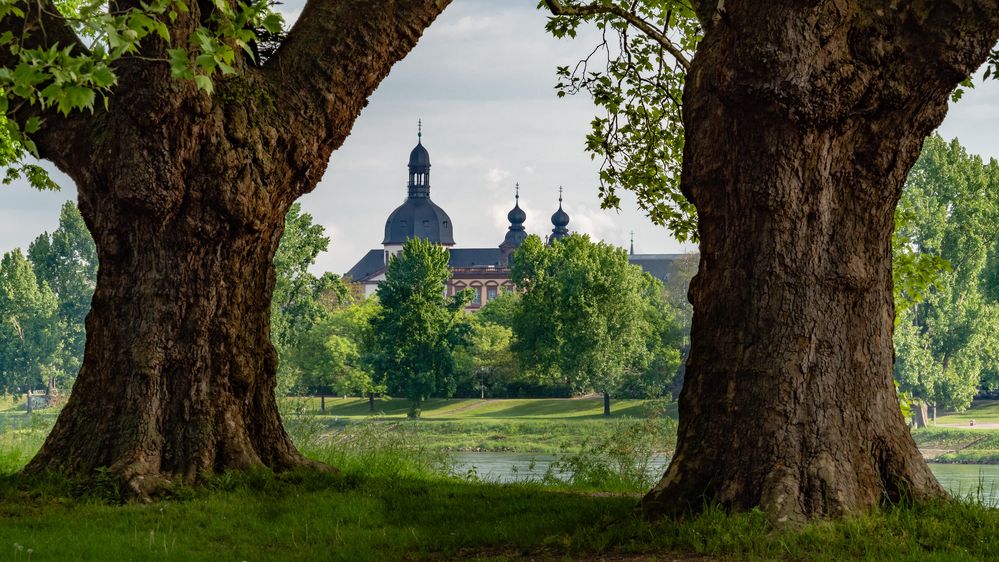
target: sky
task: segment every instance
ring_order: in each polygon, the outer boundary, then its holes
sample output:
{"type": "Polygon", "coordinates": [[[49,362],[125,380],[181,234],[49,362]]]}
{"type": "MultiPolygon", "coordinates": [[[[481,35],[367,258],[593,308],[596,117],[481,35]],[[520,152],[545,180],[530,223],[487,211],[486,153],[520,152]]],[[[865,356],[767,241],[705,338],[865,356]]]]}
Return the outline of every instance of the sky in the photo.
{"type": "MultiPolygon", "coordinates": [[[[315,190],[301,199],[303,207],[332,237],[329,251],[319,256],[314,271],[345,272],[369,250],[380,247],[387,215],[405,200],[408,154],[416,142],[417,120],[423,120],[423,143],[431,155],[431,197],[452,219],[457,247],[498,247],[509,225],[505,216],[513,204],[514,183],[521,183],[521,207],[527,212],[527,232],[544,236],[551,231],[550,215],[557,209],[558,187],[564,186],[564,208],[572,218],[568,228],[625,247],[633,230],[637,253],[668,253],[696,250],[692,244],[681,245],[664,229],[651,224],[628,193],[622,194],[621,211],[599,209],[597,165],[584,150],[584,137],[596,110],[587,96],[557,98],[554,90],[556,66],[571,64],[586,55],[595,44],[593,35],[582,34],[575,40],[555,40],[544,31],[545,15],[536,9],[536,0],[455,0],[426,32],[414,50],[394,68],[369,101],[344,145],[333,154],[328,170],[315,190]]],[[[77,196],[70,179],[55,173],[61,192],[37,192],[20,183],[0,190],[0,253],[27,246],[41,232],[56,229],[60,204],[77,196]]],[[[939,132],[946,138],[958,137],[970,152],[999,159],[999,81],[980,82],[951,109],[939,132]]],[[[297,17],[301,0],[279,6],[290,22],[297,17]]]]}

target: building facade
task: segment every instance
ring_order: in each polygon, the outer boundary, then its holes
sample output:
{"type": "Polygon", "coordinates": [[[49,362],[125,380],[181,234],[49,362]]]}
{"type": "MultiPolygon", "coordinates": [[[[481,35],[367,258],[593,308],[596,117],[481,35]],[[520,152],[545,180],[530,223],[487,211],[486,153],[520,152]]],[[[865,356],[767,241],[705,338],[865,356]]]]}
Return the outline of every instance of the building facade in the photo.
{"type": "MultiPolygon", "coordinates": [[[[401,250],[408,238],[422,238],[444,246],[449,250],[452,276],[447,285],[448,296],[465,289],[472,289],[473,298],[467,309],[475,311],[502,293],[515,289],[511,280],[510,257],[528,236],[524,226],[527,216],[519,206],[519,185],[515,191],[515,204],[508,214],[509,227],[502,242],[491,248],[455,248],[454,224],[446,212],[430,199],[430,159],[428,151],[422,144],[422,131],[418,135],[418,143],[410,153],[409,164],[409,177],[406,200],[390,214],[386,222],[382,247],[370,250],[343,276],[356,286],[359,295],[366,297],[373,295],[379,284],[384,280],[389,259],[401,250]]],[[[633,240],[629,260],[654,276],[664,281],[668,278],[673,261],[683,254],[635,254],[633,240]]],[[[551,217],[553,228],[547,238],[548,244],[569,235],[568,225],[571,217],[562,209],[562,194],[560,189],[558,210],[551,217]]]]}

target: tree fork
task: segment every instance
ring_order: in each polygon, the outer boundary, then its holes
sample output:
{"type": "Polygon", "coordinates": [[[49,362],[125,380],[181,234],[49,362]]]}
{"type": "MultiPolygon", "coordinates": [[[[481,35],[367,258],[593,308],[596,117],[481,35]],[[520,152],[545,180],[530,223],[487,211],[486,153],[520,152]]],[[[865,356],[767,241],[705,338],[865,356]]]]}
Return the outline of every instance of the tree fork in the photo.
{"type": "MultiPolygon", "coordinates": [[[[217,80],[215,96],[207,97],[188,82],[172,80],[167,65],[149,59],[122,60],[112,110],[46,120],[38,134],[38,150],[76,181],[81,212],[97,246],[101,266],[87,328],[85,360],[69,400],[39,453],[25,468],[30,472],[58,471],[85,479],[104,467],[121,479],[125,495],[146,498],[172,483],[195,483],[202,473],[264,466],[277,470],[319,465],[301,456],[282,427],[275,395],[277,357],[269,339],[270,305],[274,282],[273,260],[282,232],[285,212],[297,197],[315,188],[333,151],[343,143],[366,101],[394,63],[404,57],[450,0],[310,0],[278,52],[260,69],[238,58],[236,75],[217,80]]],[[[59,19],[44,22],[50,36],[57,39],[73,32],[59,19]]],[[[191,4],[191,13],[174,24],[175,33],[190,33],[185,17],[198,22],[198,4],[191,4]]],[[[0,22],[0,31],[17,30],[21,24],[9,16],[0,22]]],[[[0,61],[12,68],[6,54],[0,61]]]]}
{"type": "Polygon", "coordinates": [[[690,67],[683,98],[686,139],[681,188],[699,210],[700,268],[688,292],[694,308],[690,350],[679,405],[680,420],[676,452],[661,482],[645,496],[641,505],[648,516],[695,511],[714,503],[735,511],[760,507],[777,521],[788,522],[866,512],[884,502],[920,501],[943,495],[903,423],[891,377],[893,317],[891,259],[893,213],[907,173],[918,156],[923,139],[942,121],[951,90],[982,63],[999,36],[999,7],[992,0],[947,6],[779,2],[761,11],[755,5],[695,2],[706,34],[690,67]]]}

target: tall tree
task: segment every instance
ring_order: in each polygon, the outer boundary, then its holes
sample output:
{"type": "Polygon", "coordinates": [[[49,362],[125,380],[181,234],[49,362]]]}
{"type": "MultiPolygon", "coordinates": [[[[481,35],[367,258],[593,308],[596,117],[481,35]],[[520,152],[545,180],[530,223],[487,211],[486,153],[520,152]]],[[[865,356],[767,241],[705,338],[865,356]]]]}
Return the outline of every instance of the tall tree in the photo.
{"type": "Polygon", "coordinates": [[[421,238],[408,239],[400,253],[390,258],[384,281],[378,287],[376,293],[382,309],[372,318],[373,360],[376,379],[387,387],[390,393],[406,397],[411,403],[409,417],[419,418],[422,403],[433,395],[451,396],[455,388],[454,350],[467,343],[468,329],[463,310],[470,296],[463,292],[451,297],[446,296],[446,282],[451,275],[448,249],[421,238]]]}
{"type": "Polygon", "coordinates": [[[896,339],[897,357],[895,373],[902,389],[920,401],[955,409],[966,408],[977,391],[984,366],[989,360],[989,350],[999,347],[999,335],[993,330],[999,307],[987,290],[986,265],[999,232],[999,165],[994,161],[985,164],[979,157],[969,155],[956,139],[948,143],[935,134],[925,141],[920,158],[909,174],[898,212],[908,217],[898,229],[913,251],[945,260],[950,266],[938,275],[933,289],[927,291],[923,299],[900,314],[896,339]]]}
{"type": "Polygon", "coordinates": [[[0,264],[0,388],[5,392],[20,392],[35,388],[45,382],[56,371],[60,345],[60,341],[55,316],[57,312],[57,299],[46,283],[39,284],[31,264],[18,249],[4,255],[0,264]]]}
{"type": "Polygon", "coordinates": [[[349,290],[340,277],[328,272],[318,277],[309,271],[319,254],[327,250],[330,242],[323,226],[314,223],[311,214],[301,212],[301,205],[295,202],[286,214],[284,231],[274,260],[275,282],[271,304],[271,340],[278,353],[278,393],[287,393],[296,388],[301,382],[303,362],[295,360],[294,356],[301,353],[303,344],[314,352],[319,352],[314,333],[310,342],[303,341],[314,327],[328,319],[334,310],[350,301],[349,290]]]}
{"type": "MultiPolygon", "coordinates": [[[[334,150],[342,145],[367,99],[396,62],[406,55],[449,0],[310,0],[277,51],[263,63],[237,53],[240,45],[248,48],[261,7],[226,0],[212,3],[118,2],[84,31],[100,35],[85,45],[73,31],[81,20],[64,18],[50,0],[8,6],[0,15],[0,41],[20,43],[0,49],[5,110],[42,158],[50,160],[77,183],[80,210],[95,240],[101,265],[87,327],[86,355],[71,397],[28,471],[60,470],[85,477],[101,466],[122,479],[124,493],[145,496],[172,482],[195,482],[200,473],[265,465],[278,470],[310,464],[295,448],[280,422],[275,397],[277,355],[269,338],[271,298],[275,281],[273,264],[287,212],[296,198],[316,187],[334,150]],[[106,109],[94,96],[114,87],[106,109]],[[111,64],[104,55],[121,55],[111,64]]],[[[104,3],[92,2],[89,15],[99,14],[104,3]]]]}
{"type": "MultiPolygon", "coordinates": [[[[651,341],[657,337],[648,321],[645,294],[647,278],[639,267],[629,264],[625,250],[602,243],[594,243],[585,235],[574,234],[549,246],[544,245],[537,236],[530,236],[514,254],[512,277],[517,286],[525,290],[512,325],[516,339],[513,348],[521,364],[546,378],[564,378],[578,392],[598,391],[604,395],[604,415],[610,415],[610,397],[630,378],[636,377],[649,366],[651,341]]],[[[661,297],[661,283],[658,288],[661,297]]]]}
{"type": "Polygon", "coordinates": [[[635,52],[625,37],[622,57],[638,53],[627,79],[606,78],[607,107],[636,108],[633,126],[663,129],[660,106],[627,102],[633,99],[683,103],[682,169],[677,192],[664,182],[667,203],[679,192],[696,207],[701,264],[689,291],[694,312],[680,411],[677,450],[662,480],[642,501],[648,515],[682,512],[717,503],[730,509],[762,508],[779,522],[863,512],[883,502],[918,501],[944,494],[913,443],[901,416],[892,377],[892,219],[907,173],[917,158],[924,138],[942,122],[952,90],[986,60],[999,35],[999,5],[993,0],[947,3],[865,1],[773,2],[766,5],[712,1],[572,2],[544,1],[557,16],[548,27],[564,35],[586,20],[642,37],[643,48],[635,52]],[[682,101],[665,93],[676,91],[675,80],[662,89],[654,79],[661,66],[684,74],[682,101]],[[694,16],[703,38],[693,42],[683,25],[674,33],[674,18],[694,16]]]}
{"type": "Polygon", "coordinates": [[[56,319],[59,325],[53,327],[62,342],[57,360],[59,385],[68,388],[77,375],[83,360],[86,337],[85,323],[96,283],[98,266],[96,247],[75,204],[67,201],[61,208],[58,228],[50,234],[44,233],[35,239],[29,247],[28,255],[40,283],[45,283],[54,292],[58,302],[56,319]]]}

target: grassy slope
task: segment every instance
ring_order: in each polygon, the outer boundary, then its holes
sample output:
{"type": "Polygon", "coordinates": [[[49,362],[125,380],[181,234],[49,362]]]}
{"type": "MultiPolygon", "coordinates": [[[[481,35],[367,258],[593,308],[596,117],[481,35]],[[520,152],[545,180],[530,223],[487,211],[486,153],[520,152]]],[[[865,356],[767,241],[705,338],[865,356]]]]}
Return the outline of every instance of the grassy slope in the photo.
{"type": "MultiPolygon", "coordinates": [[[[422,418],[428,420],[484,419],[563,419],[567,420],[604,419],[602,398],[587,398],[583,399],[431,399],[422,406],[422,418]]],[[[410,404],[404,399],[377,399],[375,413],[370,412],[367,399],[353,398],[326,398],[327,415],[349,419],[376,418],[388,419],[395,418],[405,418],[410,404]]],[[[611,400],[611,417],[644,417],[643,400],[611,400]]],[[[287,398],[283,406],[285,410],[316,414],[320,413],[320,398],[287,398]]]]}
{"type": "MultiPolygon", "coordinates": [[[[376,413],[370,414],[367,400],[355,398],[328,398],[326,415],[313,417],[333,431],[344,431],[349,423],[363,421],[370,423],[403,423],[433,447],[448,450],[475,451],[510,451],[548,454],[580,449],[584,444],[605,439],[646,417],[644,400],[613,400],[611,418],[603,416],[603,399],[472,399],[430,400],[424,406],[421,420],[414,422],[406,420],[409,403],[400,399],[376,400],[376,413]]],[[[319,398],[288,398],[282,405],[288,420],[292,421],[302,414],[317,414],[321,411],[319,398]]],[[[675,427],[657,436],[656,446],[665,451],[671,450],[675,442],[675,427]]],[[[676,418],[674,403],[666,408],[665,417],[676,418]]]]}
{"type": "Polygon", "coordinates": [[[966,425],[973,419],[977,424],[988,423],[999,423],[999,400],[982,400],[973,402],[971,408],[961,412],[950,412],[939,415],[937,419],[937,424],[950,425],[966,425]]]}

